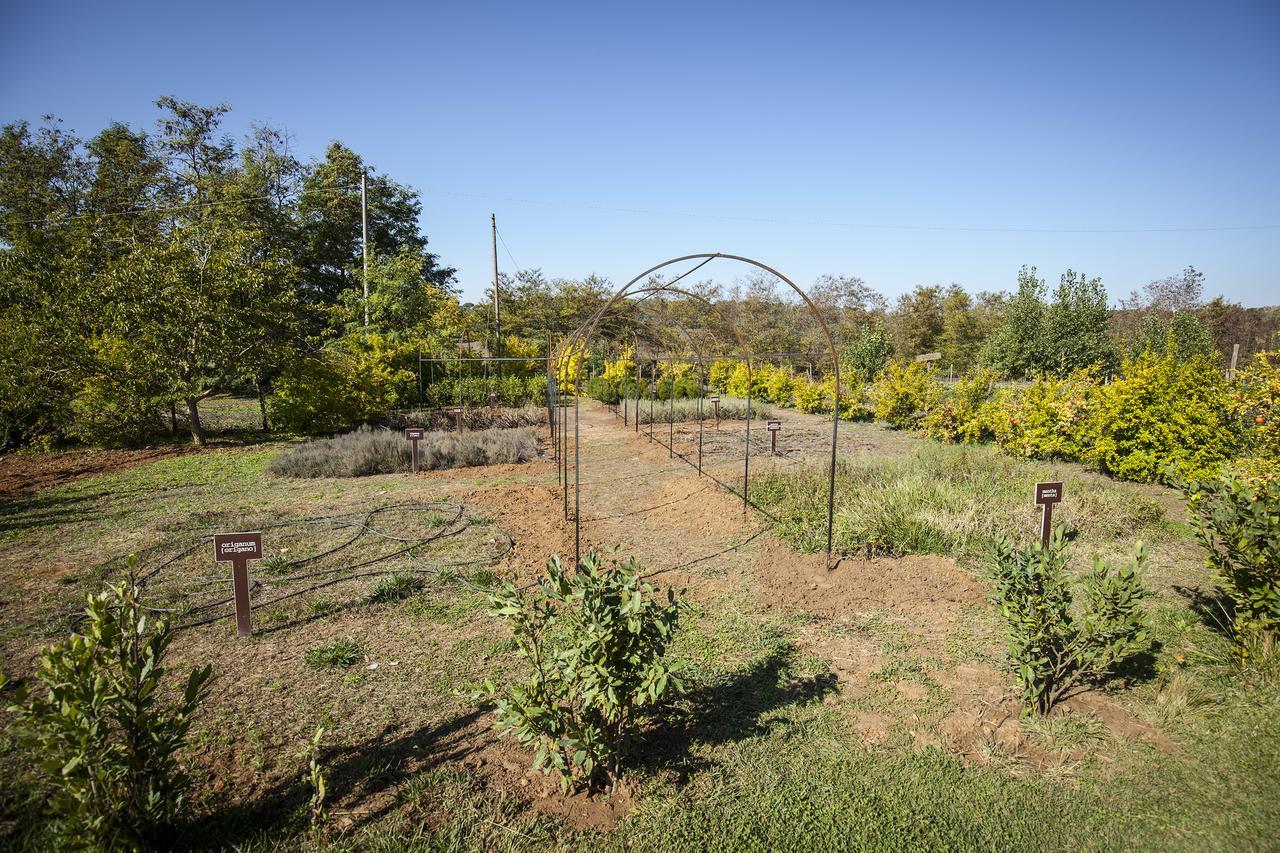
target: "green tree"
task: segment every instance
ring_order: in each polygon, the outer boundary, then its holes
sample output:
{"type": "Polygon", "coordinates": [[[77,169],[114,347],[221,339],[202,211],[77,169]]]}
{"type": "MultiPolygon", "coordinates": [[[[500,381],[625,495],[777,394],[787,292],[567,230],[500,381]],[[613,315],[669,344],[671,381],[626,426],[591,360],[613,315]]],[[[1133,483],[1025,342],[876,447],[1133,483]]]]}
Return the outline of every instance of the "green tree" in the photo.
{"type": "Polygon", "coordinates": [[[899,356],[909,358],[936,350],[943,332],[943,310],[942,287],[936,286],[918,286],[910,293],[901,295],[890,319],[890,326],[894,334],[896,351],[899,356]]]}
{"type": "Polygon", "coordinates": [[[939,339],[939,346],[944,362],[954,366],[957,372],[966,370],[976,362],[982,342],[982,328],[971,298],[959,285],[952,284],[947,290],[942,302],[942,329],[939,339]]]}
{"type": "Polygon", "coordinates": [[[1069,269],[1061,277],[1052,302],[1045,314],[1037,356],[1031,360],[1033,367],[1065,376],[1079,369],[1097,365],[1104,371],[1113,370],[1118,362],[1117,349],[1108,331],[1111,312],[1100,278],[1088,278],[1069,269]]]}
{"type": "Polygon", "coordinates": [[[1036,268],[1023,266],[1019,272],[1017,292],[1006,303],[1000,325],[992,337],[988,339],[982,351],[981,362],[1008,377],[1020,378],[1042,367],[1040,349],[1046,312],[1044,280],[1038,278],[1036,268]]]}

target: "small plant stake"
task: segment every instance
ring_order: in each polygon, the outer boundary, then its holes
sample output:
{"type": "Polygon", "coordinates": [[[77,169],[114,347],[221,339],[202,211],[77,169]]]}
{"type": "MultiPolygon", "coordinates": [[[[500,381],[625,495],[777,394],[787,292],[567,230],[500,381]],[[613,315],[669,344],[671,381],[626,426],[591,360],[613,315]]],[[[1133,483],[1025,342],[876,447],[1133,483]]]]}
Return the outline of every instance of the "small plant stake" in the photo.
{"type": "Polygon", "coordinates": [[[460,406],[449,409],[455,416],[455,420],[457,431],[461,436],[463,429],[463,407],[460,406]]]}
{"type": "Polygon", "coordinates": [[[716,429],[719,430],[720,426],[720,417],[719,412],[720,396],[715,396],[710,398],[710,401],[713,405],[716,429]]]}
{"type": "Polygon", "coordinates": [[[770,432],[771,436],[771,454],[776,455],[777,451],[777,436],[781,428],[781,420],[772,419],[767,422],[767,428],[770,432]]]}
{"type": "Polygon", "coordinates": [[[419,454],[418,443],[424,436],[424,430],[421,428],[405,428],[405,437],[411,444],[411,468],[413,473],[418,473],[419,469],[419,454]]]}
{"type": "Polygon", "coordinates": [[[257,560],[262,558],[261,532],[243,532],[214,535],[215,562],[231,561],[233,568],[233,585],[237,628],[239,636],[247,636],[251,634],[251,616],[247,565],[249,560],[257,560]]]}
{"type": "Polygon", "coordinates": [[[1046,482],[1035,484],[1035,503],[1042,506],[1042,517],[1041,534],[1042,544],[1046,549],[1049,545],[1051,533],[1053,505],[1063,500],[1063,482],[1046,482]]]}

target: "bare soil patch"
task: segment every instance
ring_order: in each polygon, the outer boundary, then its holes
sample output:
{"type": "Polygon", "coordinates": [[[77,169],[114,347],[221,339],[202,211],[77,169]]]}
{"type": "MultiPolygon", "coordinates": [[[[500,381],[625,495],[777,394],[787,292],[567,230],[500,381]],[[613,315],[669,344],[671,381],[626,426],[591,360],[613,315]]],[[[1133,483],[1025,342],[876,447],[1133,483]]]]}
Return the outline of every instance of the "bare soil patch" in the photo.
{"type": "Polygon", "coordinates": [[[893,610],[944,630],[946,625],[955,621],[963,605],[982,600],[986,593],[985,586],[959,567],[949,558],[932,555],[916,555],[900,558],[844,558],[828,571],[824,554],[802,554],[771,538],[761,546],[755,567],[767,605],[799,609],[824,616],[840,616],[847,613],[871,610],[893,610]]]}

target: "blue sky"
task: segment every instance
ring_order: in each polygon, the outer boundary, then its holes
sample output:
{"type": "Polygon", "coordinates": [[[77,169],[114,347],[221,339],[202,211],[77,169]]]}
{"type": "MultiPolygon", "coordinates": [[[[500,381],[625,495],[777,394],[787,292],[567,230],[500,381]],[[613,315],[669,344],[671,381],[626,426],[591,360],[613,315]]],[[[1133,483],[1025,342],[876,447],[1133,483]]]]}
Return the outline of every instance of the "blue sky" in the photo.
{"type": "Polygon", "coordinates": [[[158,95],[234,106],[227,129],[238,135],[254,120],[287,128],[304,160],[338,138],[363,154],[373,166],[424,192],[423,225],[433,249],[458,270],[465,295],[477,297],[491,275],[488,214],[495,211],[509,252],[499,248],[502,269],[537,266],[551,276],[604,275],[619,283],[659,260],[691,252],[721,251],[758,257],[806,285],[820,273],[856,274],[891,297],[918,284],[958,282],[973,290],[1012,288],[1020,264],[1035,264],[1052,282],[1067,266],[1101,277],[1114,298],[1191,264],[1206,272],[1208,290],[1251,305],[1280,303],[1280,228],[1173,232],[1120,230],[1280,225],[1280,3],[1034,4],[670,4],[252,4],[8,2],[0,26],[0,122],[55,113],[84,136],[115,120],[151,127],[158,95]]]}

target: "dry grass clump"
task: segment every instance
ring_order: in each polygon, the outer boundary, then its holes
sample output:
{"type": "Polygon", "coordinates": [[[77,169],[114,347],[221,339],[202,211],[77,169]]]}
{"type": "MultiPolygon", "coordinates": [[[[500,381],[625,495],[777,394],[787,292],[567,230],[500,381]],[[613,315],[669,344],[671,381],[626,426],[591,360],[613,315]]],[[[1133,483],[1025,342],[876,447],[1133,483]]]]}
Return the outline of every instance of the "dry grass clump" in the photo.
{"type": "MultiPolygon", "coordinates": [[[[926,446],[910,457],[887,459],[841,459],[837,469],[835,547],[839,552],[895,555],[926,553],[974,557],[983,553],[997,535],[1013,532],[1032,537],[1038,528],[1039,509],[1032,502],[1032,483],[1056,478],[1044,465],[1011,458],[985,447],[926,446]]],[[[1157,502],[1116,485],[1078,477],[1067,486],[1067,498],[1056,510],[1054,519],[1092,542],[1157,538],[1163,513],[1157,502]]],[[[820,465],[764,475],[752,481],[752,497],[778,517],[779,533],[803,551],[820,550],[825,544],[827,468],[820,465]]]]}
{"type": "MultiPolygon", "coordinates": [[[[478,431],[489,429],[505,429],[544,425],[547,419],[545,406],[530,404],[519,407],[466,407],[463,413],[463,425],[465,430],[478,431]]],[[[427,430],[451,431],[456,429],[456,415],[444,409],[424,409],[395,412],[387,418],[386,426],[401,430],[408,427],[420,427],[427,430]]]]}
{"type": "MultiPolygon", "coordinates": [[[[279,476],[306,478],[325,477],[353,477],[411,471],[411,447],[401,430],[362,428],[330,439],[310,441],[278,456],[268,466],[270,472],[279,476]]],[[[420,470],[424,470],[528,462],[538,456],[538,440],[534,429],[527,427],[506,429],[490,429],[466,433],[428,432],[419,443],[420,470]]]]}
{"type": "MultiPolygon", "coordinates": [[[[669,412],[673,404],[669,401],[653,400],[652,419],[654,423],[668,423],[669,415],[674,423],[696,422],[699,416],[698,401],[684,399],[674,401],[674,412],[669,412]]],[[[747,400],[722,396],[719,407],[720,420],[745,420],[747,412],[747,400]]],[[[771,418],[773,413],[770,407],[757,401],[751,401],[751,416],[753,420],[771,418]]],[[[715,421],[715,406],[705,398],[702,402],[702,418],[707,421],[715,421]]],[[[641,424],[648,424],[650,420],[649,400],[641,399],[639,415],[641,424]]],[[[634,411],[635,401],[629,401],[629,408],[634,411]]]]}

